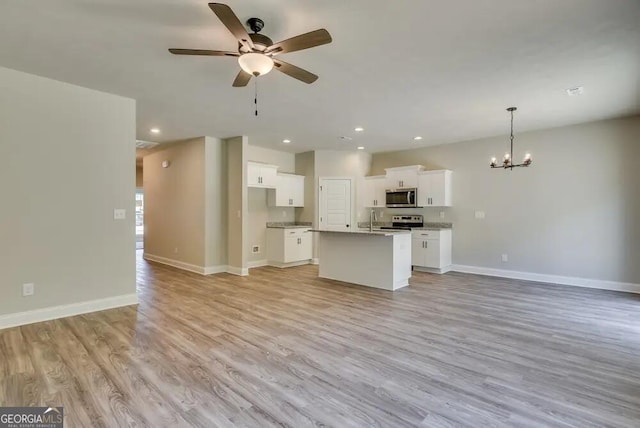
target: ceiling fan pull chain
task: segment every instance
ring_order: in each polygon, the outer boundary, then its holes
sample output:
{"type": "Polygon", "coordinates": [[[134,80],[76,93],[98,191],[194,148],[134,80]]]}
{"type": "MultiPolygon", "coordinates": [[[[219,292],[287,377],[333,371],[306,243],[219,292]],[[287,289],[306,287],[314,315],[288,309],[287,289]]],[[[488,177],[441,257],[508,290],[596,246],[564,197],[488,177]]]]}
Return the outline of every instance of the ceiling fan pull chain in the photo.
{"type": "Polygon", "coordinates": [[[258,92],[258,84],[257,79],[254,79],[255,87],[255,96],[254,100],[255,108],[255,116],[258,116],[258,106],[257,102],[258,92]]]}

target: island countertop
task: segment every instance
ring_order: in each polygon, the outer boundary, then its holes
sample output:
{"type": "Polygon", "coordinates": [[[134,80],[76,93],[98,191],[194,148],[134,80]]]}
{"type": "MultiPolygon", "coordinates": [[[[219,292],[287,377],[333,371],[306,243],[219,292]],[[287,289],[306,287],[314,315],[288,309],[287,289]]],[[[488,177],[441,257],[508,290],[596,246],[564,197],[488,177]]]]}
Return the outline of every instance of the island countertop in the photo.
{"type": "Polygon", "coordinates": [[[349,234],[358,235],[386,236],[394,236],[398,235],[411,234],[411,231],[407,230],[384,230],[374,229],[373,231],[365,230],[351,230],[347,231],[337,230],[327,230],[311,229],[310,232],[331,233],[349,234]]]}
{"type": "Polygon", "coordinates": [[[318,232],[318,276],[324,278],[371,287],[394,291],[409,285],[409,279],[412,274],[411,264],[412,254],[412,236],[410,230],[362,230],[338,231],[313,229],[318,232]]]}

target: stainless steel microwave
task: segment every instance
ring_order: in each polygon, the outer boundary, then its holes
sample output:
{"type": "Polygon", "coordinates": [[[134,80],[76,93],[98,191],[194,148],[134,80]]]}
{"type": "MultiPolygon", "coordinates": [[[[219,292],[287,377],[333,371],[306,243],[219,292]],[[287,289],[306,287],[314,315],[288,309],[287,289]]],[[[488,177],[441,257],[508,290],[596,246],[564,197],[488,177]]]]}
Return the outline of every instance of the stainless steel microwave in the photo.
{"type": "Polygon", "coordinates": [[[404,188],[402,189],[386,189],[386,207],[399,208],[406,208],[417,207],[417,188],[404,188]]]}

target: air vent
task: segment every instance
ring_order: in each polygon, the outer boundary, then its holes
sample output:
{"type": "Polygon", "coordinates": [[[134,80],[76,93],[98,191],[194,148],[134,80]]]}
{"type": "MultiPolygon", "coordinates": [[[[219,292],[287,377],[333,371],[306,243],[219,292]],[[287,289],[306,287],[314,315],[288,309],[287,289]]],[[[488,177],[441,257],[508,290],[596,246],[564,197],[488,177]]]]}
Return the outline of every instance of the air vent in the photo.
{"type": "Polygon", "coordinates": [[[582,95],[584,91],[584,87],[582,86],[579,86],[575,87],[566,89],[566,93],[570,96],[582,95]]]}
{"type": "Polygon", "coordinates": [[[154,147],[158,145],[159,143],[152,142],[140,140],[137,140],[136,143],[136,148],[141,149],[149,149],[154,147]]]}

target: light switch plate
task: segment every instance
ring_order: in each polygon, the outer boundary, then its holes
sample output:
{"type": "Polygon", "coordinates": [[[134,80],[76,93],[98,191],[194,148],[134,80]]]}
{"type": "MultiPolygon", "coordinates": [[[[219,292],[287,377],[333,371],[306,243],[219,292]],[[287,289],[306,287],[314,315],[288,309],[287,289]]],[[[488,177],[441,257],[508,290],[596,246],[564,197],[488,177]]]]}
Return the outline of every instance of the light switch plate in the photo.
{"type": "Polygon", "coordinates": [[[22,295],[25,297],[34,295],[35,289],[35,287],[33,283],[26,283],[22,285],[22,295]]]}
{"type": "Polygon", "coordinates": [[[114,209],[114,220],[124,220],[126,217],[126,209],[114,209]]]}

